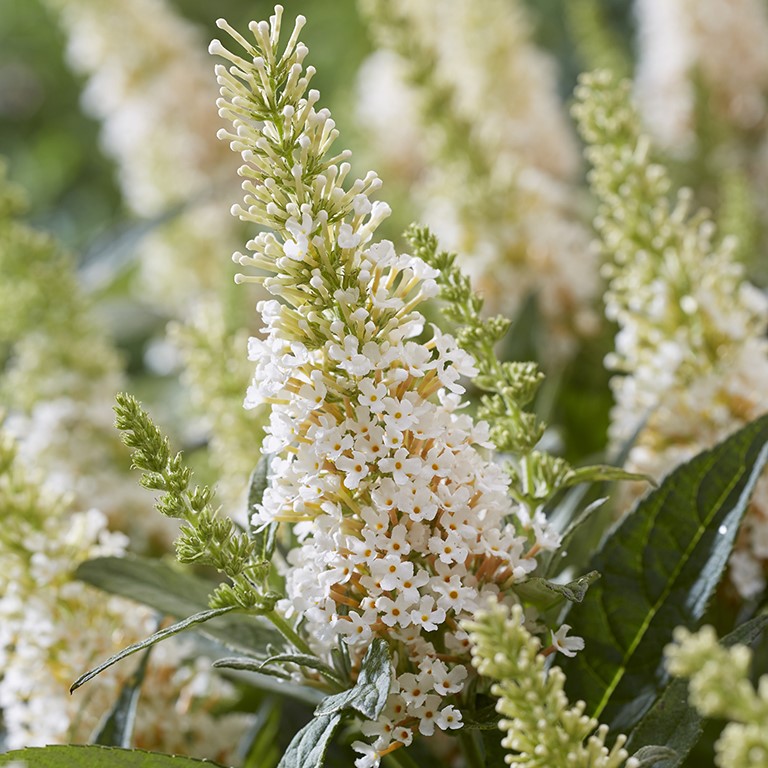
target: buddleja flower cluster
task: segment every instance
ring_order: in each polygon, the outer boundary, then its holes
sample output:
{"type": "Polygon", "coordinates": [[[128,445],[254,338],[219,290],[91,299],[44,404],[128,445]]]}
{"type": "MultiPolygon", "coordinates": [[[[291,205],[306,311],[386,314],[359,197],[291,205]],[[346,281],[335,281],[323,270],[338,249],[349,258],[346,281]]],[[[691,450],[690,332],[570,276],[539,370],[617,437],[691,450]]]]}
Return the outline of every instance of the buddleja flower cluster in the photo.
{"type": "MultiPolygon", "coordinates": [[[[232,209],[241,219],[272,228],[247,243],[251,255],[235,254],[239,264],[262,271],[261,275],[240,275],[237,280],[261,282],[275,298],[258,304],[264,321],[263,339],[251,338],[248,353],[256,368],[245,407],[274,406],[262,450],[272,455],[268,487],[254,516],[254,524],[292,523],[295,545],[287,555],[286,597],[277,607],[301,624],[314,651],[327,656],[341,635],[355,666],[374,636],[386,638],[397,652],[395,675],[386,709],[379,721],[362,725],[373,745],[357,742],[359,767],[378,765],[381,756],[411,742],[415,731],[427,736],[462,726],[458,697],[468,676],[468,635],[458,624],[489,596],[497,596],[535,568],[527,534],[513,522],[517,510],[507,496],[508,481],[500,467],[488,460],[489,429],[460,411],[464,389],[459,379],[477,373],[473,359],[436,326],[428,329],[418,306],[436,294],[438,272],[419,258],[397,253],[390,241],[373,242],[374,231],[390,211],[386,204],[369,199],[381,184],[373,172],[343,187],[350,170],[348,151],[330,156],[337,132],[328,110],[315,108],[320,94],[308,87],[315,69],[302,67],[308,49],[297,40],[305,19],[299,17],[282,54],[278,50],[282,11],[279,5],[269,22],[251,23],[252,42],[219,21],[245,51],[245,57],[234,55],[215,40],[210,49],[233,64],[216,68],[222,91],[221,114],[233,121],[234,132],[221,134],[243,158],[245,205],[232,209]]],[[[546,547],[557,539],[544,537],[546,547]]]]}
{"type": "MultiPolygon", "coordinates": [[[[629,82],[619,83],[605,71],[582,77],[575,110],[593,168],[589,181],[600,204],[595,222],[607,260],[603,270],[610,283],[605,295],[606,315],[619,325],[614,351],[605,363],[620,374],[610,381],[616,399],[609,436],[616,445],[624,444],[642,426],[629,455],[628,468],[657,478],[768,409],[765,384],[768,379],[768,303],[763,293],[746,279],[745,270],[735,257],[734,238],[720,238],[707,211],[691,212],[690,191],[682,190],[671,200],[672,183],[666,168],[652,161],[651,141],[641,131],[639,118],[629,99],[629,82]]],[[[765,587],[764,569],[768,556],[768,481],[763,477],[758,487],[731,562],[731,576],[742,597],[753,598],[765,587]]]]}
{"type": "Polygon", "coordinates": [[[574,352],[576,338],[594,331],[597,319],[590,308],[597,286],[597,272],[586,229],[578,223],[572,207],[574,182],[579,168],[578,150],[557,94],[555,62],[533,44],[533,21],[520,0],[487,0],[482,6],[469,0],[446,0],[440,3],[415,3],[404,0],[360,0],[361,9],[379,49],[364,67],[360,77],[360,111],[365,130],[373,135],[377,154],[407,186],[409,195],[422,211],[420,215],[452,250],[456,250],[494,311],[516,316],[530,295],[535,294],[547,334],[547,345],[541,352],[546,362],[561,362],[574,352]]]}

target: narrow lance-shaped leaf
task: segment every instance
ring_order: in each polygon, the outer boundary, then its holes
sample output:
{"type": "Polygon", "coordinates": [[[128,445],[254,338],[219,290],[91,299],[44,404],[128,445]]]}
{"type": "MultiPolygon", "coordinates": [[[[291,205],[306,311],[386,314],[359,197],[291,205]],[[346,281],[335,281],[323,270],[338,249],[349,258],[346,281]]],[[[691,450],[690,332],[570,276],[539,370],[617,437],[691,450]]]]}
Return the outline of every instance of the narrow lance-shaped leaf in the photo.
{"type": "MultiPolygon", "coordinates": [[[[139,601],[164,614],[180,619],[205,610],[209,607],[209,596],[218,584],[158,560],[131,556],[96,558],[82,563],[75,572],[75,577],[107,592],[139,601]]],[[[268,620],[259,616],[236,613],[221,616],[199,627],[200,632],[232,649],[248,653],[264,654],[266,647],[271,644],[279,648],[284,645],[282,637],[268,620]]]]}
{"type": "Polygon", "coordinates": [[[74,692],[78,688],[108,668],[125,658],[137,652],[150,647],[166,639],[205,622],[236,609],[236,606],[226,606],[221,608],[211,609],[196,614],[166,628],[160,630],[149,637],[141,641],[128,646],[98,666],[84,674],[75,681],[70,688],[70,692],[74,692]]]}
{"type": "Polygon", "coordinates": [[[142,656],[136,669],[129,679],[122,687],[116,702],[112,708],[102,720],[90,740],[94,744],[127,748],[131,746],[132,739],[140,693],[152,648],[148,648],[142,656]]]}
{"type": "Polygon", "coordinates": [[[281,654],[271,656],[263,660],[244,657],[217,659],[212,666],[224,668],[230,668],[247,671],[252,671],[266,674],[273,670],[267,669],[268,665],[274,664],[289,663],[316,670],[336,685],[341,684],[341,680],[333,669],[320,659],[308,654],[281,654]]]}
{"type": "Polygon", "coordinates": [[[560,661],[567,678],[567,693],[572,700],[587,700],[591,713],[619,731],[631,728],[655,701],[667,678],[663,664],[663,648],[671,639],[673,628],[679,625],[693,628],[701,618],[724,569],[752,491],[768,457],[768,416],[754,421],[712,449],[700,454],[674,471],[615,528],[589,566],[602,574],[602,579],[591,588],[581,605],[573,605],[567,617],[574,634],[585,638],[586,651],[560,661]]]}
{"type": "Polygon", "coordinates": [[[540,577],[532,577],[514,586],[516,593],[528,602],[533,603],[541,610],[545,610],[563,600],[580,603],[584,598],[591,584],[600,577],[599,571],[592,571],[566,584],[559,584],[540,577]]]}
{"type": "Polygon", "coordinates": [[[250,478],[249,487],[247,512],[251,536],[256,543],[256,552],[265,560],[270,560],[274,551],[278,524],[274,522],[255,527],[251,524],[251,517],[255,511],[255,507],[260,504],[265,491],[268,486],[268,472],[271,458],[271,454],[265,454],[260,459],[250,478]]]}

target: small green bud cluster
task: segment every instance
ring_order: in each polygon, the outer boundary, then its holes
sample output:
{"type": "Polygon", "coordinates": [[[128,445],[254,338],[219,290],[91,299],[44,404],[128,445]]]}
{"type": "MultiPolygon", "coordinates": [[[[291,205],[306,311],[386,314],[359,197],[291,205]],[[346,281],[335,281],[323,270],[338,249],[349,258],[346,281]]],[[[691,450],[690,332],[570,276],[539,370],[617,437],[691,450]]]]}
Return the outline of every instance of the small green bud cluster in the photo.
{"type": "Polygon", "coordinates": [[[510,765],[520,765],[529,768],[620,768],[636,768],[640,765],[635,758],[630,758],[623,747],[627,737],[619,735],[610,751],[605,745],[609,728],[584,714],[584,701],[571,707],[564,692],[565,675],[557,666],[545,672],[545,657],[540,652],[540,643],[525,627],[522,607],[493,603],[477,615],[475,621],[463,623],[472,643],[473,664],[481,675],[495,679],[491,693],[499,698],[495,709],[505,718],[498,723],[501,730],[508,732],[501,744],[510,751],[504,760],[510,765]]]}
{"type": "Polygon", "coordinates": [[[475,358],[478,375],[472,382],[486,392],[481,399],[478,416],[490,422],[490,438],[500,451],[512,455],[507,470],[512,479],[511,494],[533,511],[554,495],[571,475],[572,470],[565,460],[534,449],[544,433],[545,426],[535,415],[523,410],[533,399],[544,376],[533,362],[499,361],[494,348],[509,328],[510,322],[501,316],[482,319],[483,299],[473,291],[469,277],[456,265],[456,254],[438,250],[437,239],[428,228],[412,225],[405,234],[414,253],[440,272],[437,282],[440,292],[439,296],[445,303],[443,315],[457,326],[456,337],[459,345],[475,358]]]}
{"type": "Polygon", "coordinates": [[[116,426],[122,433],[123,442],[133,450],[131,466],[144,472],[140,481],[145,488],[163,492],[155,506],[161,514],[184,521],[176,545],[177,556],[180,562],[213,566],[231,580],[231,584],[222,584],[211,598],[211,607],[235,605],[243,608],[268,611],[274,607],[276,597],[267,591],[266,581],[269,565],[258,557],[256,543],[229,518],[220,516],[218,509],[212,506],[213,493],[208,486],[190,486],[192,472],[184,463],[182,453],[172,454],[168,438],[163,435],[134,397],[119,393],[116,408],[116,426]]]}

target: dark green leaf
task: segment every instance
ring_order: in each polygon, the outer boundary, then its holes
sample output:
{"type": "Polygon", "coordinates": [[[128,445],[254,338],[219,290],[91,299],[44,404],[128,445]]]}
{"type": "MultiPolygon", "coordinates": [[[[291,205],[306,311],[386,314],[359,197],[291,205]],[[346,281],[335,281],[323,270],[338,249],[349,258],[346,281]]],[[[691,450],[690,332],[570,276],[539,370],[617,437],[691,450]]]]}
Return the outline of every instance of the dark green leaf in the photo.
{"type": "Polygon", "coordinates": [[[235,609],[234,605],[215,609],[211,609],[198,613],[172,625],[156,632],[148,638],[133,644],[123,649],[95,668],[89,671],[77,679],[70,688],[71,693],[106,669],[125,658],[139,651],[152,646],[166,639],[212,619],[235,609]]]}
{"type": "Polygon", "coordinates": [[[705,451],[671,473],[657,490],[652,491],[611,533],[589,567],[603,574],[580,605],[572,605],[568,618],[573,634],[584,637],[587,651],[560,661],[567,678],[567,692],[571,700],[587,700],[590,713],[618,731],[628,731],[654,702],[667,679],[663,664],[663,650],[677,625],[693,628],[701,618],[724,569],[751,493],[768,457],[768,417],[761,417],[709,451],[705,451]]]}
{"type": "Polygon", "coordinates": [[[495,703],[474,712],[463,716],[463,727],[468,729],[489,730],[498,730],[498,726],[501,716],[496,710],[495,703]]]}
{"type": "Polygon", "coordinates": [[[17,750],[4,754],[0,754],[0,766],[12,764],[15,760],[30,768],[117,768],[202,768],[216,768],[217,764],[209,761],[132,749],[124,749],[94,745],[82,746],[50,746],[17,750]]]}
{"type": "Polygon", "coordinates": [[[341,713],[317,716],[294,737],[279,763],[277,768],[321,768],[331,740],[341,721],[341,713]]]}
{"type": "MultiPolygon", "coordinates": [[[[626,748],[630,753],[655,745],[668,747],[675,751],[676,759],[669,758],[653,768],[677,768],[699,740],[702,732],[702,718],[688,702],[688,680],[679,678],[672,681],[661,696],[631,733],[626,748]]],[[[768,615],[761,615],[743,624],[720,641],[727,647],[739,643],[748,645],[755,641],[768,624],[768,615]]]]}
{"type": "Polygon", "coordinates": [[[151,651],[151,647],[143,654],[135,671],[122,687],[118,698],[113,707],[101,721],[91,738],[91,742],[98,745],[130,748],[131,744],[141,687],[146,671],[151,651]]]}
{"type": "Polygon", "coordinates": [[[505,759],[509,753],[501,744],[503,736],[502,732],[497,728],[493,730],[484,730],[481,732],[485,754],[485,768],[500,768],[506,765],[505,759]]]}
{"type": "Polygon", "coordinates": [[[578,603],[582,602],[591,584],[601,577],[598,571],[592,571],[566,584],[558,584],[540,577],[533,577],[514,586],[515,592],[527,601],[535,605],[541,610],[545,610],[564,599],[578,603]]]}
{"type": "MultiPolygon", "coordinates": [[[[218,584],[156,559],[133,557],[104,557],[83,562],[75,572],[76,577],[105,591],[139,601],[165,614],[180,619],[208,608],[209,596],[218,584]]],[[[269,643],[281,648],[284,643],[281,635],[266,618],[254,615],[232,614],[217,618],[199,628],[202,633],[233,649],[248,653],[262,653],[269,643]]]]}
{"type": "Polygon", "coordinates": [[[376,720],[380,715],[386,703],[391,683],[392,672],[388,642],[380,638],[376,638],[368,649],[362,663],[360,674],[354,687],[341,693],[326,697],[316,709],[315,715],[329,715],[351,709],[367,719],[376,720]]]}

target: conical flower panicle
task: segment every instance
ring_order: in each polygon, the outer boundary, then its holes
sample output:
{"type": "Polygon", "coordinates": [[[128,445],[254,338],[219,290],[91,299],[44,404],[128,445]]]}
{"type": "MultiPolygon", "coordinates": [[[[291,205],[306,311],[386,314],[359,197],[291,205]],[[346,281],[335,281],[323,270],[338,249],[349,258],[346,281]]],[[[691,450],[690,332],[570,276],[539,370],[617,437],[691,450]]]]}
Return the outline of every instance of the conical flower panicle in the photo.
{"type": "Polygon", "coordinates": [[[234,132],[222,134],[243,157],[245,202],[232,210],[241,218],[273,228],[247,243],[252,255],[235,254],[238,263],[266,272],[237,279],[262,282],[277,299],[261,302],[264,338],[251,338],[248,353],[257,366],[245,407],[271,402],[273,409],[263,448],[272,457],[269,483],[254,521],[293,523],[297,544],[288,555],[285,599],[278,605],[285,615],[299,620],[315,652],[326,655],[342,635],[354,660],[359,660],[373,636],[386,638],[396,652],[396,676],[381,720],[362,726],[374,746],[359,743],[359,766],[377,765],[381,755],[410,742],[416,729],[425,735],[462,726],[457,703],[469,670],[468,637],[458,624],[488,595],[497,596],[536,566],[526,555],[528,539],[514,522],[517,510],[507,496],[508,478],[488,457],[488,426],[460,412],[464,389],[458,380],[476,373],[473,359],[448,335],[433,327],[424,343],[425,320],[418,306],[437,292],[437,272],[419,258],[397,253],[390,241],[373,242],[373,233],[390,208],[369,198],[380,186],[373,172],[344,186],[350,171],[346,150],[328,159],[337,132],[327,109],[315,110],[320,94],[308,88],[314,69],[302,67],[308,49],[297,38],[304,21],[300,16],[282,54],[278,50],[282,11],[279,6],[269,22],[251,23],[252,41],[219,22],[245,50],[245,59],[214,41],[210,50],[227,58],[232,66],[216,68],[222,90],[221,113],[233,120],[234,132]]]}

